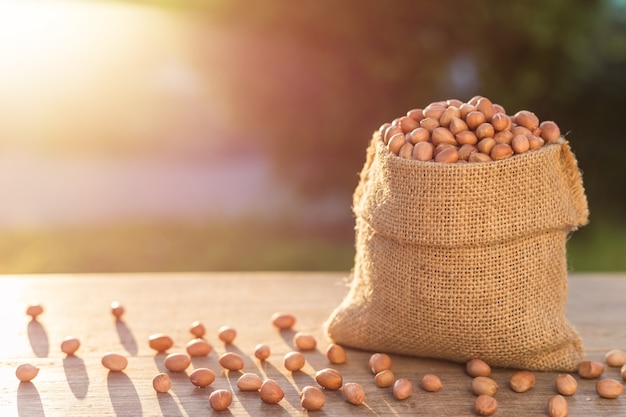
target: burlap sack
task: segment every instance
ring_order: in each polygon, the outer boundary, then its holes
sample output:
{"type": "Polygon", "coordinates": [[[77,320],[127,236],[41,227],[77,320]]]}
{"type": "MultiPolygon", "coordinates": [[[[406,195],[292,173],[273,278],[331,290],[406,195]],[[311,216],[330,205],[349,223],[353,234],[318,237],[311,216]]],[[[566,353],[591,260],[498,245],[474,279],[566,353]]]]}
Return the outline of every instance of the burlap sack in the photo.
{"type": "Polygon", "coordinates": [[[354,195],[353,210],[356,217],[355,262],[349,293],[325,323],[328,336],[337,343],[360,349],[465,362],[472,358],[481,358],[492,366],[548,371],[574,371],[583,354],[579,336],[566,320],[565,309],[567,294],[566,240],[571,232],[588,221],[587,202],[576,160],[566,140],[504,160],[485,163],[452,164],[407,160],[391,155],[376,132],[367,152],[367,159],[354,195]]]}

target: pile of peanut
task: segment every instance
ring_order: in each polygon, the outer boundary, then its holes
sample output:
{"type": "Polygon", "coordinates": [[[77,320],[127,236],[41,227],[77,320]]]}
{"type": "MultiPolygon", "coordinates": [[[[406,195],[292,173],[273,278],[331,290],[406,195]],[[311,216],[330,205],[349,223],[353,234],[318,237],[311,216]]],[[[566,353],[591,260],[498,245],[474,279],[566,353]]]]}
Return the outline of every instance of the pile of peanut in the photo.
{"type": "MultiPolygon", "coordinates": [[[[366,392],[360,384],[355,382],[345,382],[343,375],[336,369],[329,367],[315,371],[314,379],[318,385],[307,385],[298,392],[302,409],[309,411],[320,410],[326,403],[326,391],[340,391],[347,402],[356,406],[365,404],[366,392]]],[[[191,364],[191,357],[206,357],[213,351],[212,347],[204,338],[207,330],[201,322],[195,321],[188,327],[192,337],[186,344],[186,353],[179,352],[167,354],[162,363],[168,371],[156,374],[152,380],[152,386],[157,393],[166,393],[172,388],[170,373],[185,372],[191,364]]],[[[244,392],[258,392],[260,400],[267,404],[277,404],[284,398],[285,392],[278,382],[269,378],[264,378],[252,372],[244,372],[244,358],[237,353],[229,351],[219,355],[218,362],[224,371],[241,373],[236,384],[238,390],[244,392]]],[[[577,372],[579,377],[588,380],[597,380],[595,386],[598,396],[607,399],[616,399],[624,393],[623,383],[614,378],[602,378],[606,366],[620,369],[620,377],[626,382],[626,352],[616,349],[606,353],[604,362],[585,360],[580,363],[577,372]]],[[[500,388],[497,382],[490,377],[492,368],[481,359],[472,359],[465,364],[465,371],[472,379],[468,388],[475,396],[473,410],[476,415],[487,416],[494,414],[498,408],[498,402],[494,396],[500,388]]],[[[396,378],[392,368],[392,359],[388,354],[379,352],[371,354],[368,365],[377,387],[390,389],[395,400],[402,401],[413,395],[413,382],[408,378],[396,378]]],[[[568,402],[565,398],[576,394],[579,383],[573,374],[557,374],[554,383],[556,393],[547,400],[546,409],[548,417],[564,417],[568,415],[568,402]]],[[[316,350],[318,344],[313,334],[299,331],[292,336],[294,349],[283,356],[283,367],[292,373],[302,370],[307,362],[303,352],[316,350]]],[[[518,393],[524,393],[534,388],[536,379],[532,371],[520,370],[511,374],[508,384],[511,390],[518,393]]],[[[217,411],[226,410],[232,405],[234,392],[230,389],[214,389],[208,396],[209,407],[217,411]]],[[[196,368],[188,375],[189,383],[199,388],[209,387],[216,379],[215,372],[208,368],[196,368]]],[[[128,364],[127,356],[109,351],[101,357],[101,364],[111,372],[123,372],[128,364]]],[[[165,353],[175,345],[173,339],[163,332],[148,336],[148,346],[159,354],[165,353]]],[[[326,347],[326,357],[331,365],[344,364],[348,359],[347,353],[340,345],[332,343],[326,347]]],[[[292,330],[296,322],[295,315],[278,311],[270,319],[273,326],[281,330],[292,330]]],[[[436,392],[445,388],[441,380],[436,374],[425,373],[418,384],[426,392],[436,392]]],[[[16,377],[23,382],[32,381],[41,369],[29,363],[23,363],[16,368],[16,377]]],[[[62,341],[61,350],[70,357],[80,348],[80,340],[70,336],[62,341]]],[[[225,344],[233,343],[237,335],[237,330],[229,326],[222,326],[218,331],[218,338],[225,344]]],[[[266,361],[270,356],[270,347],[265,344],[257,344],[253,354],[258,361],[266,361]]],[[[27,307],[27,313],[34,321],[44,311],[40,304],[27,307]]],[[[114,302],[110,310],[118,321],[124,313],[124,307],[114,302]]]]}
{"type": "Polygon", "coordinates": [[[455,99],[433,102],[422,108],[412,109],[405,115],[380,126],[379,132],[384,143],[393,154],[405,159],[451,163],[462,162],[485,162],[505,159],[515,155],[540,148],[546,144],[555,143],[561,136],[559,126],[553,121],[540,121],[535,114],[527,110],[521,110],[513,115],[508,115],[503,107],[482,96],[476,96],[465,102],[455,99]]]}

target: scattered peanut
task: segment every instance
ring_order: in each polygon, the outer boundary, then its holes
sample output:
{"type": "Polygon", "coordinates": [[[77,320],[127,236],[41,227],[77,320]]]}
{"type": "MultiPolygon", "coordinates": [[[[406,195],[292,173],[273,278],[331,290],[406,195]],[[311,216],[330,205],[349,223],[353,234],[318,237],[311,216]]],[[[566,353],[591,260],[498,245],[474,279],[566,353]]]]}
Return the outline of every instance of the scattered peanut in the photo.
{"type": "Polygon", "coordinates": [[[263,379],[258,375],[254,373],[244,373],[238,378],[237,383],[237,387],[242,391],[258,391],[263,383],[263,379]]]}
{"type": "Polygon", "coordinates": [[[324,405],[326,401],[325,395],[319,388],[312,386],[305,386],[299,394],[300,398],[301,406],[308,411],[312,411],[321,409],[324,405]]]}
{"type": "Polygon", "coordinates": [[[227,326],[221,326],[218,331],[218,338],[226,344],[232,344],[235,339],[237,335],[237,331],[233,327],[227,326]]]}
{"type": "Polygon", "coordinates": [[[171,380],[168,374],[164,373],[160,373],[155,376],[152,381],[153,387],[157,393],[164,393],[170,390],[171,386],[171,380]]]}
{"type": "Polygon", "coordinates": [[[623,380],[626,381],[626,364],[622,366],[620,370],[620,374],[623,380]]]}
{"type": "Polygon", "coordinates": [[[254,354],[256,358],[262,361],[268,359],[271,353],[270,348],[268,345],[262,344],[257,344],[255,347],[254,354]]]}
{"type": "Polygon", "coordinates": [[[626,353],[619,349],[614,349],[606,353],[605,357],[605,361],[608,366],[613,367],[620,367],[626,364],[626,353]]]}
{"type": "Polygon", "coordinates": [[[383,388],[392,386],[395,381],[395,375],[392,370],[386,369],[381,371],[375,375],[375,382],[378,387],[383,388]]]}
{"type": "Polygon", "coordinates": [[[488,377],[491,373],[491,367],[487,363],[480,359],[472,359],[466,363],[466,370],[468,374],[473,377],[484,376],[488,377]]]}
{"type": "Polygon", "coordinates": [[[411,381],[405,378],[400,378],[395,381],[393,388],[393,396],[398,400],[404,400],[412,395],[413,387],[411,381]]]}
{"type": "Polygon", "coordinates": [[[191,323],[190,329],[189,329],[191,334],[197,338],[202,338],[206,333],[206,329],[204,325],[199,321],[195,321],[191,323]]]}
{"type": "Polygon", "coordinates": [[[325,368],[316,372],[315,378],[319,385],[329,390],[337,390],[342,387],[343,382],[343,378],[341,374],[336,370],[332,368],[325,368]]]}
{"type": "Polygon", "coordinates": [[[22,382],[28,382],[34,379],[38,374],[40,369],[32,364],[25,363],[20,365],[16,368],[15,373],[16,377],[22,382]]]}
{"type": "Polygon", "coordinates": [[[296,348],[300,350],[306,351],[315,349],[317,344],[316,340],[313,335],[303,332],[297,332],[293,338],[293,342],[296,348]]]}
{"type": "Polygon", "coordinates": [[[273,325],[279,329],[284,330],[291,329],[295,325],[296,319],[294,315],[288,313],[282,312],[275,312],[271,317],[271,321],[273,325]]]}
{"type": "Polygon", "coordinates": [[[553,395],[549,400],[547,409],[549,417],[566,417],[568,414],[568,404],[565,398],[561,395],[553,395]]]}
{"type": "Polygon", "coordinates": [[[568,374],[559,374],[555,380],[555,386],[558,393],[565,396],[569,396],[574,394],[577,390],[578,386],[578,382],[572,375],[568,374]]]}
{"type": "Polygon", "coordinates": [[[342,364],[347,362],[347,356],[345,350],[340,345],[334,344],[330,344],[327,349],[326,352],[327,359],[333,364],[342,364]]]}
{"type": "Polygon", "coordinates": [[[186,350],[189,356],[194,357],[200,357],[209,355],[212,350],[212,346],[204,339],[200,338],[195,338],[186,343],[186,350]]]}
{"type": "Polygon", "coordinates": [[[342,386],[342,391],[347,401],[352,404],[358,405],[364,402],[365,396],[365,392],[360,384],[351,382],[352,383],[347,383],[342,386]]]}
{"type": "Polygon", "coordinates": [[[165,357],[163,363],[166,368],[170,371],[175,372],[182,372],[186,370],[189,366],[191,362],[190,356],[184,353],[171,353],[165,357]]]}
{"type": "Polygon", "coordinates": [[[151,335],[150,335],[148,340],[150,348],[154,349],[158,352],[164,352],[171,348],[174,344],[173,339],[169,336],[165,334],[161,333],[156,333],[151,335]]]}
{"type": "Polygon", "coordinates": [[[125,311],[125,310],[124,306],[117,301],[113,301],[110,305],[112,315],[117,319],[119,320],[124,315],[125,311]]]}
{"type": "Polygon", "coordinates": [[[482,376],[477,376],[479,377],[474,377],[471,384],[473,393],[476,395],[487,395],[492,396],[496,394],[499,388],[498,383],[490,377],[482,376]]]}
{"type": "Polygon", "coordinates": [[[26,314],[30,316],[32,320],[36,320],[38,316],[42,314],[44,311],[43,305],[38,302],[35,302],[29,305],[28,305],[26,310],[26,314]]]}
{"type": "Polygon", "coordinates": [[[384,370],[391,369],[392,362],[390,356],[384,353],[375,353],[370,356],[369,363],[369,367],[372,373],[375,375],[384,370]]]}
{"type": "Polygon", "coordinates": [[[126,357],[120,354],[116,353],[108,352],[101,358],[101,362],[103,366],[111,371],[118,372],[123,370],[128,366],[128,361],[126,357]]]}
{"type": "Polygon", "coordinates": [[[227,409],[231,405],[232,401],[232,395],[230,391],[223,389],[218,389],[214,391],[209,395],[209,403],[211,408],[217,411],[221,411],[227,409]]]}
{"type": "Polygon", "coordinates": [[[475,400],[474,405],[474,409],[475,413],[481,416],[488,416],[493,414],[497,411],[498,405],[497,400],[493,396],[487,395],[478,395],[475,400]]]}
{"type": "Polygon", "coordinates": [[[426,391],[431,392],[436,392],[440,390],[443,386],[440,378],[436,375],[431,374],[427,374],[423,376],[421,383],[421,387],[426,391]]]}
{"type": "Polygon", "coordinates": [[[230,371],[238,371],[244,368],[244,362],[242,357],[238,354],[234,352],[226,352],[219,356],[218,362],[221,366],[226,369],[230,371]]]}
{"type": "Polygon", "coordinates": [[[603,363],[596,361],[586,360],[579,363],[578,369],[578,374],[583,378],[588,379],[592,379],[596,378],[600,376],[604,373],[604,367],[603,363]]]}
{"type": "Polygon", "coordinates": [[[286,354],[283,359],[283,364],[286,369],[292,372],[295,372],[300,370],[305,366],[306,360],[303,354],[297,351],[293,351],[286,354]]]}
{"type": "Polygon", "coordinates": [[[61,344],[61,351],[69,356],[69,355],[73,355],[79,348],[80,346],[80,340],[74,337],[69,336],[65,338],[64,338],[61,344]]]}
{"type": "Polygon", "coordinates": [[[189,379],[192,384],[198,387],[203,388],[211,384],[215,379],[215,373],[211,369],[207,368],[197,368],[189,374],[189,379]]]}
{"type": "Polygon", "coordinates": [[[534,374],[530,371],[525,370],[521,370],[514,373],[511,377],[509,383],[512,390],[518,393],[522,393],[527,391],[533,388],[536,383],[536,379],[534,374]]]}
{"type": "Polygon", "coordinates": [[[284,397],[284,392],[280,386],[275,380],[271,379],[266,379],[261,386],[259,391],[261,400],[266,403],[271,404],[275,404],[281,401],[284,397]]]}
{"type": "Polygon", "coordinates": [[[600,397],[609,399],[613,399],[617,398],[624,392],[624,388],[621,382],[617,380],[613,379],[602,379],[596,382],[596,391],[600,397]]]}

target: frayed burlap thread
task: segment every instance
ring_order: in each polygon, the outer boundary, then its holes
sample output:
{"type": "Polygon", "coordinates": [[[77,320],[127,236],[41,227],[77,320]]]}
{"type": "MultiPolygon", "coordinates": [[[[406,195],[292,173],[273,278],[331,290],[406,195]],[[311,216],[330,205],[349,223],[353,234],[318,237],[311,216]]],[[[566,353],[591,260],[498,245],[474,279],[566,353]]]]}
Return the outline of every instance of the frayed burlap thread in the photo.
{"type": "Polygon", "coordinates": [[[566,320],[567,278],[566,241],[572,231],[588,222],[588,210],[580,170],[566,140],[504,160],[485,163],[447,164],[402,159],[390,153],[375,133],[367,152],[367,158],[354,194],[353,209],[356,218],[355,261],[349,293],[324,324],[329,337],[337,343],[360,349],[465,362],[473,358],[481,358],[493,366],[545,371],[574,371],[582,358],[583,352],[579,335],[566,320]]]}

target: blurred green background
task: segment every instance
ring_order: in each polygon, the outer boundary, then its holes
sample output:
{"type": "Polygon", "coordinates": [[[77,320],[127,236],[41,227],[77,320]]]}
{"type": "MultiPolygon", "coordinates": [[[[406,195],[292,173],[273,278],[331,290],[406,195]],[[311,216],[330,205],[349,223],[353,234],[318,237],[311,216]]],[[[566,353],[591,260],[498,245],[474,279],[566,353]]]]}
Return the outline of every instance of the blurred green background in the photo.
{"type": "Polygon", "coordinates": [[[353,260],[354,222],[349,204],[372,132],[383,123],[434,101],[451,98],[466,100],[479,93],[504,106],[510,115],[521,109],[533,110],[541,120],[555,120],[570,142],[582,171],[591,213],[590,224],[573,233],[567,245],[571,271],[626,271],[626,137],[620,126],[626,106],[626,0],[465,1],[379,0],[309,1],[278,0],[250,1],[3,1],[0,6],[0,273],[237,270],[350,270],[353,260]]]}

